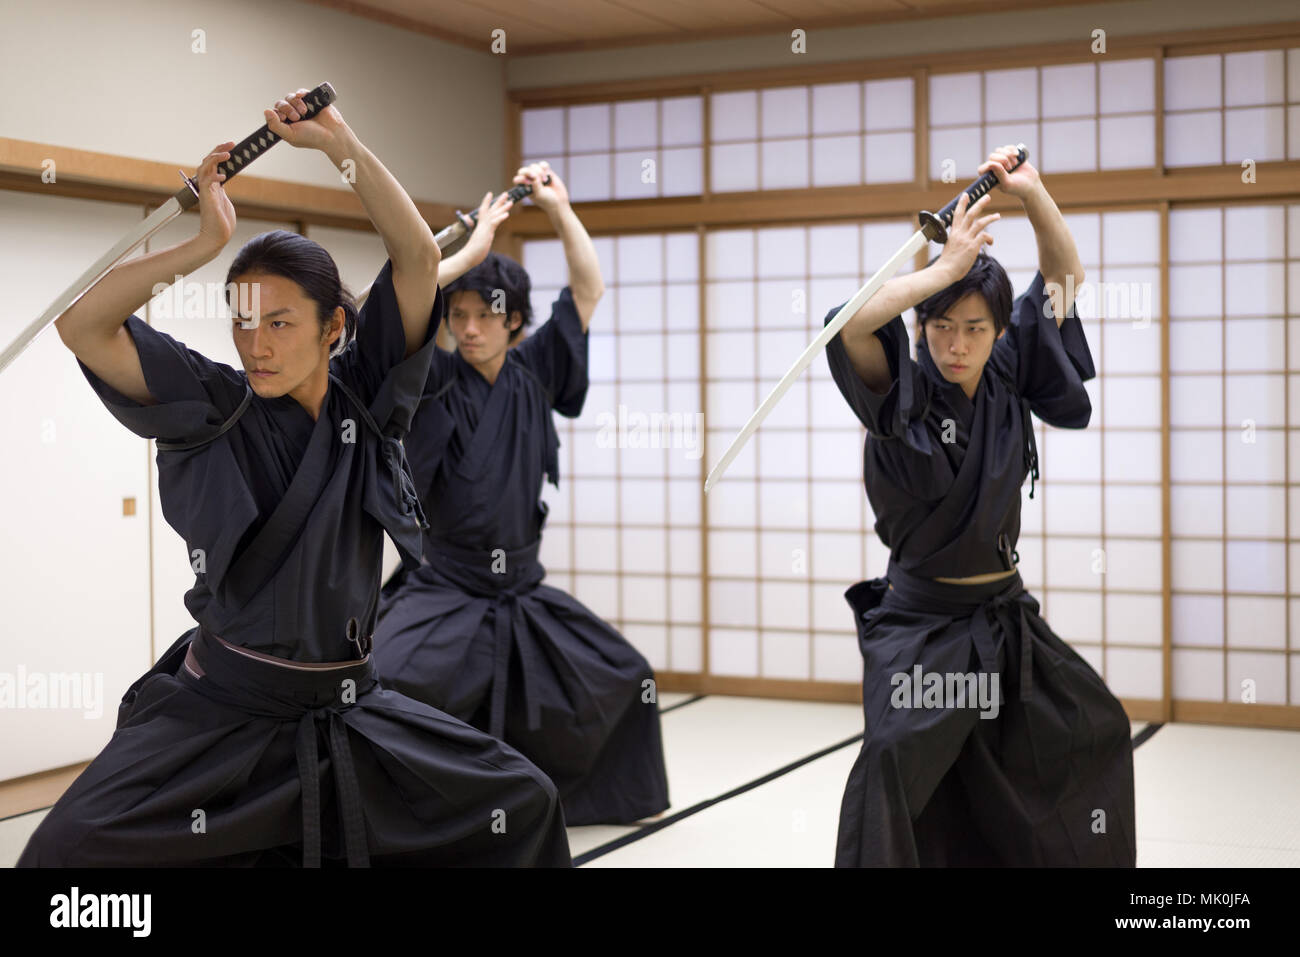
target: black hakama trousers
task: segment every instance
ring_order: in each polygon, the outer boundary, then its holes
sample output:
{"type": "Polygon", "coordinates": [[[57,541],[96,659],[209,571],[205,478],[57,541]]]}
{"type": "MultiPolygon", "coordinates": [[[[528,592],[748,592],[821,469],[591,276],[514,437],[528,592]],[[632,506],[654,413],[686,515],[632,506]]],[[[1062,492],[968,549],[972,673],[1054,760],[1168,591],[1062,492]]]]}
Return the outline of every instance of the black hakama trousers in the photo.
{"type": "Polygon", "coordinates": [[[510,747],[434,709],[379,685],[369,656],[342,669],[299,671],[244,655],[198,628],[182,637],[124,699],[117,730],[105,748],[56,803],[31,838],[17,866],[255,866],[341,864],[352,866],[570,866],[571,860],[555,787],[545,775],[510,747]]]}
{"type": "Polygon", "coordinates": [[[375,666],[384,684],[444,711],[506,741],[543,770],[557,785],[567,825],[627,824],[667,809],[669,800],[653,669],[626,639],[571,595],[541,583],[545,573],[537,559],[538,545],[498,554],[461,549],[440,541],[424,549],[429,564],[410,572],[395,588],[386,585],[375,636],[375,666]]]}
{"type": "Polygon", "coordinates": [[[1018,574],[981,585],[940,583],[908,574],[891,562],[886,577],[858,583],[845,594],[855,614],[864,666],[863,686],[865,737],[842,800],[835,866],[1135,866],[1136,852],[1132,745],[1129,718],[1094,669],[1049,628],[1018,574]],[[996,717],[984,719],[978,706],[903,707],[896,674],[914,675],[919,663],[923,674],[998,673],[1002,700],[996,717]]]}

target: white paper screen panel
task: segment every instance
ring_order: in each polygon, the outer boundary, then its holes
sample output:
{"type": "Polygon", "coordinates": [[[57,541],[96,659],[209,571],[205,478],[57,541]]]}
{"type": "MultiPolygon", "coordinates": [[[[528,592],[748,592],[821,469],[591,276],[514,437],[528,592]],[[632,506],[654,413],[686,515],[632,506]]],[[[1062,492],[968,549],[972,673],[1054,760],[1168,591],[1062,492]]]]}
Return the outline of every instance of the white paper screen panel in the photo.
{"type": "MultiPolygon", "coordinates": [[[[1295,372],[1300,372],[1295,339],[1300,306],[1295,290],[1300,274],[1300,207],[1293,203],[1174,209],[1170,214],[1170,314],[1171,478],[1174,698],[1218,702],[1300,704],[1300,688],[1287,682],[1298,658],[1293,628],[1300,625],[1300,575],[1296,483],[1300,470],[1295,372]]],[[[1219,92],[1206,83],[1180,96],[1191,106],[1232,106],[1280,95],[1283,62],[1279,51],[1206,57],[1199,64],[1213,76],[1216,63],[1223,70],[1219,92]]],[[[1179,64],[1179,76],[1190,76],[1190,66],[1179,64]]]]}
{"type": "MultiPolygon", "coordinates": [[[[1039,599],[1048,624],[1100,672],[1116,694],[1141,698],[1161,697],[1159,658],[1163,632],[1161,559],[1160,325],[1160,218],[1154,209],[1117,212],[1071,212],[1065,217],[1085,268],[1086,282],[1076,293],[1076,304],[1098,375],[1085,385],[1093,408],[1086,430],[1055,428],[1035,419],[1041,471],[1034,499],[1028,499],[1029,482],[1022,489],[1021,534],[1018,547],[1021,577],[1039,599]]],[[[1023,215],[1006,215],[989,230],[996,240],[989,251],[1007,270],[1015,295],[1025,291],[1039,267],[1032,227],[1023,215]]]]}
{"type": "MultiPolygon", "coordinates": [[[[610,621],[659,670],[698,672],[703,670],[700,483],[703,433],[699,391],[698,240],[693,232],[595,238],[606,290],[591,320],[589,332],[589,389],[581,415],[576,420],[554,415],[561,442],[559,489],[545,483],[540,496],[549,509],[541,553],[550,584],[568,591],[610,621]]],[[[547,320],[567,274],[562,243],[555,239],[524,242],[523,263],[533,282],[534,328],[547,320]]]]}
{"type": "Polygon", "coordinates": [[[914,81],[910,76],[888,79],[713,93],[710,102],[711,191],[722,192],[838,186],[911,181],[915,178],[914,147],[914,81]]]}
{"type": "Polygon", "coordinates": [[[703,185],[703,101],[699,95],[528,109],[521,110],[521,143],[524,162],[547,161],[564,179],[573,202],[637,199],[701,194],[703,185]]]}
{"type": "Polygon", "coordinates": [[[1300,158],[1300,80],[1300,48],[1172,57],[1165,60],[1165,166],[1173,167],[1279,161],[1300,158]]]}
{"type": "Polygon", "coordinates": [[[1044,173],[1081,172],[1154,166],[1155,160],[1155,67],[1153,59],[1129,59],[1116,61],[930,75],[929,81],[929,178],[950,182],[967,182],[992,150],[1002,145],[1024,143],[1030,153],[1030,161],[1044,173]]]}
{"type": "MultiPolygon", "coordinates": [[[[712,670],[737,677],[856,682],[862,673],[852,616],[843,594],[852,583],[884,572],[888,553],[878,540],[862,486],[862,450],[865,433],[835,387],[824,358],[819,358],[791,389],[709,497],[709,629],[712,670]]],[[[826,313],[846,301],[915,228],[909,221],[709,231],[706,248],[708,313],[704,322],[710,361],[706,372],[710,456],[718,457],[758,404],[821,327],[826,313]]],[[[814,112],[813,129],[834,129],[831,113],[814,112]]],[[[860,85],[851,84],[834,93],[852,102],[860,85]]]]}

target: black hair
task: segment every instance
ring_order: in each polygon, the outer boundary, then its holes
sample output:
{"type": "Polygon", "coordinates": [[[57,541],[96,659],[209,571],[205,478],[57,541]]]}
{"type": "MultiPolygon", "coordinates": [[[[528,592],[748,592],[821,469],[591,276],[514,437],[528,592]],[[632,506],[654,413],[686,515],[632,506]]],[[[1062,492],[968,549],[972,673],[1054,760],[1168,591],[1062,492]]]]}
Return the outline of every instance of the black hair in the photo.
{"type": "Polygon", "coordinates": [[[328,252],[316,242],[294,232],[277,230],[256,235],[240,249],[228,270],[226,290],[228,304],[233,281],[245,273],[262,273],[284,277],[298,284],[306,296],[315,302],[322,333],[327,329],[336,308],[344,308],[344,327],[330,353],[331,357],[339,355],[354,337],[358,318],[358,310],[353,296],[342,284],[336,264],[328,252]]]}
{"type": "MultiPolygon", "coordinates": [[[[926,321],[946,314],[953,305],[972,292],[982,295],[990,310],[995,325],[995,336],[1000,334],[1009,323],[1013,297],[1011,285],[1004,268],[992,257],[981,250],[966,275],[952,284],[918,303],[915,308],[917,322],[923,331],[926,321]]],[[[931,265],[937,260],[937,256],[930,261],[931,265]]]]}
{"type": "Polygon", "coordinates": [[[532,321],[531,282],[527,273],[520,264],[511,258],[495,252],[490,252],[485,260],[444,287],[444,317],[449,316],[453,295],[458,292],[476,292],[491,307],[498,298],[498,290],[504,292],[505,302],[505,321],[508,326],[510,316],[517,312],[521,314],[522,321],[519,327],[510,332],[509,342],[513,342],[532,321]]]}

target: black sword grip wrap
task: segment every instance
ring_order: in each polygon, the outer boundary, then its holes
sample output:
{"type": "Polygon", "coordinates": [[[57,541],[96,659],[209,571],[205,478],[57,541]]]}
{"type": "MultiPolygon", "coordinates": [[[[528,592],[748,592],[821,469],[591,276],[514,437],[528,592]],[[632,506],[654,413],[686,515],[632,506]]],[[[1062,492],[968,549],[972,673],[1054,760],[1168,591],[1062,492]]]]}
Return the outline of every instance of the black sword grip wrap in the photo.
{"type": "MultiPolygon", "coordinates": [[[[506,192],[512,203],[517,203],[532,192],[532,187],[527,184],[518,184],[506,192]]],[[[478,217],[478,210],[475,209],[468,214],[469,219],[476,224],[478,217]]],[[[543,185],[548,185],[551,181],[549,174],[543,181],[543,185]]]]}
{"type": "MultiPolygon", "coordinates": [[[[978,178],[946,205],[936,214],[924,212],[919,216],[922,227],[932,241],[946,242],[946,229],[951,226],[954,213],[962,194],[969,197],[968,208],[998,185],[999,181],[995,172],[989,170],[978,178]]],[[[1015,163],[1010,170],[1013,171],[1026,161],[1028,153],[1024,146],[1020,144],[1015,163]]]]}
{"type": "MultiPolygon", "coordinates": [[[[228,180],[281,139],[264,124],[259,129],[232,148],[230,158],[218,165],[218,172],[225,174],[228,180]]],[[[336,100],[336,94],[330,83],[323,83],[302,96],[308,107],[308,112],[295,123],[311,118],[336,100]]]]}

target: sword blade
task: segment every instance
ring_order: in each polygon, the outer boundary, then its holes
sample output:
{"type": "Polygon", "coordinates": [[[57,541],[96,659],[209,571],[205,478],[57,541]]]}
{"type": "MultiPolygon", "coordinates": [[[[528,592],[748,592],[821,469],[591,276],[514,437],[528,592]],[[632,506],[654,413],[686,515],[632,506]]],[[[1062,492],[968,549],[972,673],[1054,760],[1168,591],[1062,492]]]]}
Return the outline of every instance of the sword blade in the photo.
{"type": "Polygon", "coordinates": [[[916,252],[925,247],[928,241],[923,231],[918,230],[867,282],[839,311],[808,346],[759,406],[708,475],[704,488],[707,494],[742,450],[748,440],[787,391],[839,331],[856,313],[916,252]]]}
{"type": "Polygon", "coordinates": [[[30,323],[0,354],[0,373],[6,368],[50,325],[91,288],[110,270],[133,250],[183,211],[180,201],[172,197],[141,223],[127,234],[75,280],[37,319],[30,323]]]}

